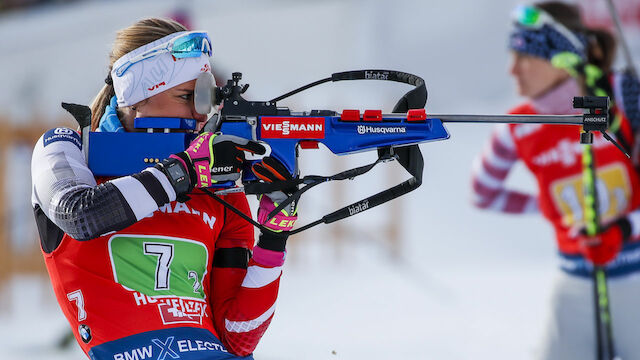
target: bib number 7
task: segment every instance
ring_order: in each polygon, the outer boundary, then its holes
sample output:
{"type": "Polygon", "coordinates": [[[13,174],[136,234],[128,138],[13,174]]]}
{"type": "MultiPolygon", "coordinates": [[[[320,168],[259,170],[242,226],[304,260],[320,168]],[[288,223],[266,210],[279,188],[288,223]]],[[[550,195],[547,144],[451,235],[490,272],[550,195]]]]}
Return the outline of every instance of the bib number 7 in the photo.
{"type": "Polygon", "coordinates": [[[208,259],[208,250],[203,244],[192,240],[159,236],[131,235],[118,234],[113,236],[109,242],[110,255],[114,277],[116,281],[128,290],[135,291],[151,296],[175,296],[204,299],[205,297],[201,284],[207,271],[208,259]]]}
{"type": "Polygon", "coordinates": [[[169,289],[169,285],[170,265],[173,258],[173,244],[151,243],[144,243],[144,255],[154,255],[158,256],[155,274],[155,290],[162,290],[169,289]]]}

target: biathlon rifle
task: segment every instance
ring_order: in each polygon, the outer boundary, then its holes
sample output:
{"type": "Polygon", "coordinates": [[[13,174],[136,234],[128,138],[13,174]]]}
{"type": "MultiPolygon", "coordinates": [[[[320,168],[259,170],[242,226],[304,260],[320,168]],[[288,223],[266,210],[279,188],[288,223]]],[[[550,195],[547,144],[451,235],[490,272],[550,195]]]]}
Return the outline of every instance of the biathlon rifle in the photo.
{"type": "MultiPolygon", "coordinates": [[[[563,124],[583,126],[582,141],[590,141],[593,131],[599,131],[620,149],[625,152],[606,132],[609,125],[609,99],[605,97],[577,97],[573,99],[574,107],[584,109],[583,115],[434,115],[426,113],[427,90],[423,78],[412,74],[389,70],[359,70],[336,73],[268,101],[249,101],[241,97],[249,85],[240,85],[241,73],[234,73],[225,86],[217,87],[211,73],[203,73],[196,81],[194,98],[196,110],[202,114],[209,114],[214,106],[219,106],[218,112],[209,119],[203,130],[238,136],[260,142],[268,149],[267,154],[282,162],[292,176],[291,180],[268,183],[260,182],[247,167],[242,174],[242,186],[236,186],[235,182],[217,183],[213,189],[204,189],[218,201],[257,227],[263,227],[227,203],[219,195],[243,191],[248,194],[263,194],[286,189],[298,189],[269,214],[273,216],[286,206],[299,199],[303,193],[323,182],[352,179],[364,174],[380,163],[397,160],[412,177],[399,184],[337,210],[290,232],[297,233],[321,223],[331,223],[362,212],[413,191],[422,184],[423,160],[418,144],[448,139],[450,135],[442,123],[448,122],[471,123],[508,123],[563,124]],[[277,105],[278,101],[320,84],[348,80],[378,80],[399,82],[414,86],[396,104],[392,113],[385,114],[380,110],[344,110],[340,112],[332,110],[313,110],[305,112],[295,112],[277,105]],[[328,176],[313,175],[299,176],[298,149],[316,148],[322,144],[335,154],[342,155],[365,151],[377,151],[378,158],[375,162],[328,176]]],[[[173,154],[184,150],[195,137],[196,120],[171,118],[136,118],[133,127],[145,131],[112,133],[90,131],[90,110],[85,106],[63,103],[63,107],[74,116],[80,125],[84,150],[90,170],[97,176],[121,176],[133,174],[173,154]]]]}

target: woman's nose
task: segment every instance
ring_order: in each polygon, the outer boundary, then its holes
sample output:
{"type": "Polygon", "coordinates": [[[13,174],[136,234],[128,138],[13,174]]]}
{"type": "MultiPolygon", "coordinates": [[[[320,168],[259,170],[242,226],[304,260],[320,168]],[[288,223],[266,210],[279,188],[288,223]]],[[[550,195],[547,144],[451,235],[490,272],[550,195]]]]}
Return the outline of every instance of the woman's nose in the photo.
{"type": "Polygon", "coordinates": [[[203,114],[205,115],[199,113],[195,110],[195,106],[193,103],[191,106],[191,111],[193,119],[194,119],[198,122],[205,122],[207,119],[207,114],[203,114]]]}
{"type": "Polygon", "coordinates": [[[519,73],[519,60],[517,59],[513,59],[509,67],[509,72],[510,74],[515,76],[516,75],[519,73]]]}

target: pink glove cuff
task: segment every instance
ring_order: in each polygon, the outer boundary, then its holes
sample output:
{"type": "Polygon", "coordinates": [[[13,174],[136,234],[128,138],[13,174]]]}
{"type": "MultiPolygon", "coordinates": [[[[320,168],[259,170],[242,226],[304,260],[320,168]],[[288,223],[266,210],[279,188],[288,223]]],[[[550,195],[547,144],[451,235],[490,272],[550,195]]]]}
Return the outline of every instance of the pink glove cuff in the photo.
{"type": "Polygon", "coordinates": [[[282,211],[278,213],[272,218],[268,220],[268,216],[276,207],[275,205],[268,196],[262,196],[259,207],[258,214],[258,222],[266,227],[270,229],[278,232],[283,231],[288,231],[292,229],[297,219],[297,215],[289,216],[285,215],[282,211]]]}
{"type": "Polygon", "coordinates": [[[286,255],[286,251],[284,252],[269,250],[256,246],[253,250],[252,260],[261,265],[269,267],[278,267],[283,265],[285,261],[286,255]]]}
{"type": "Polygon", "coordinates": [[[196,173],[196,182],[195,186],[201,188],[208,187],[212,185],[211,176],[210,163],[212,154],[209,146],[211,138],[217,136],[214,134],[206,132],[198,136],[185,151],[189,157],[193,161],[193,165],[196,173]]]}
{"type": "Polygon", "coordinates": [[[194,166],[196,173],[196,187],[203,188],[209,187],[212,183],[211,178],[211,172],[209,162],[205,160],[206,161],[198,161],[194,162],[194,166]]]}

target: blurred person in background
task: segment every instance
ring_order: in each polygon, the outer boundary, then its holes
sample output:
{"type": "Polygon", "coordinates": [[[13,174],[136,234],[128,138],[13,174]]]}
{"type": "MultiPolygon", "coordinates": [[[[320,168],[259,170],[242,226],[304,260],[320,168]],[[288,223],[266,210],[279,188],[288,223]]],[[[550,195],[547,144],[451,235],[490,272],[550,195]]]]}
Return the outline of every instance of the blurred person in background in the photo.
{"type": "MultiPolygon", "coordinates": [[[[595,356],[596,332],[591,273],[594,265],[605,265],[609,277],[610,303],[616,347],[622,359],[640,357],[640,343],[636,338],[640,323],[640,275],[640,179],[632,161],[599,133],[595,134],[593,149],[596,166],[601,228],[597,237],[584,236],[582,166],[583,146],[579,142],[581,128],[571,125],[505,124],[496,127],[485,149],[475,162],[472,174],[473,202],[479,208],[512,214],[542,214],[554,226],[562,270],[555,281],[552,296],[552,309],[540,359],[589,359],[595,356]],[[528,194],[510,189],[504,184],[509,172],[521,160],[537,179],[538,194],[528,194]]],[[[613,120],[609,131],[630,153],[640,125],[639,82],[628,73],[611,73],[616,45],[611,33],[586,27],[576,6],[558,2],[542,2],[534,5],[521,5],[514,12],[514,25],[508,41],[512,59],[509,73],[516,79],[517,92],[528,100],[510,110],[509,114],[580,114],[581,110],[572,109],[572,97],[586,95],[609,96],[614,99],[613,120]]]]}
{"type": "MultiPolygon", "coordinates": [[[[259,143],[235,137],[202,132],[184,152],[172,155],[155,165],[133,175],[114,178],[96,178],[88,167],[79,133],[68,128],[56,128],[45,133],[36,144],[32,160],[32,200],[44,258],[58,302],[84,352],[93,359],[167,358],[198,359],[252,359],[251,355],[273,318],[287,239],[281,232],[290,229],[296,219],[295,209],[289,208],[276,215],[278,225],[266,222],[266,215],[274,209],[274,201],[285,193],[277,192],[261,198],[257,220],[273,231],[262,231],[255,247],[253,226],[208,196],[201,190],[215,182],[237,179],[244,160],[244,151],[263,155],[265,150],[259,143]]],[[[207,117],[195,111],[193,96],[196,77],[210,70],[211,43],[206,32],[198,31],[189,32],[176,21],[152,18],[142,20],[118,32],[110,57],[109,74],[102,89],[93,101],[91,127],[92,131],[133,132],[133,119],[144,117],[166,117],[194,119],[201,128],[207,117]]],[[[274,159],[266,158],[252,168],[259,178],[266,180],[290,176],[274,159]]],[[[250,208],[243,192],[224,196],[225,200],[250,216],[250,208]]]]}

